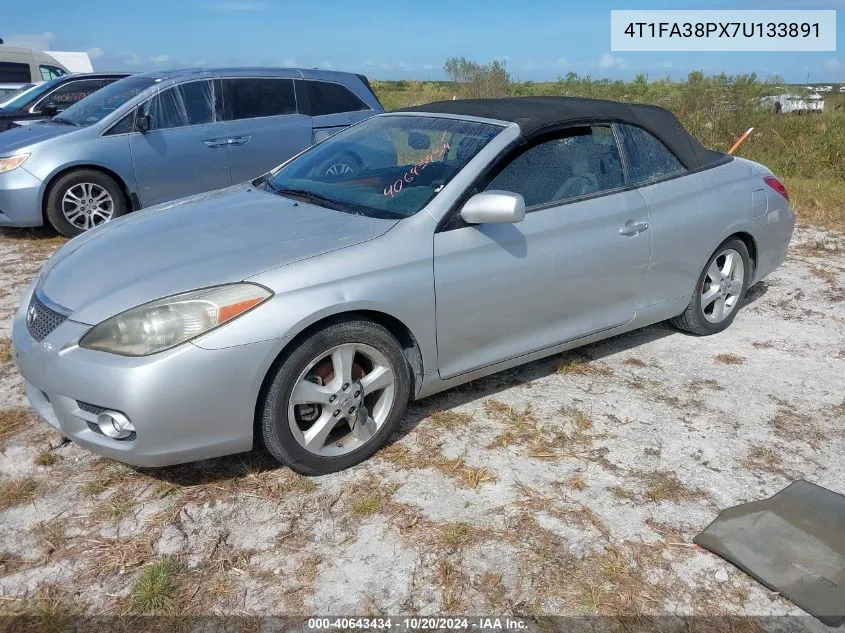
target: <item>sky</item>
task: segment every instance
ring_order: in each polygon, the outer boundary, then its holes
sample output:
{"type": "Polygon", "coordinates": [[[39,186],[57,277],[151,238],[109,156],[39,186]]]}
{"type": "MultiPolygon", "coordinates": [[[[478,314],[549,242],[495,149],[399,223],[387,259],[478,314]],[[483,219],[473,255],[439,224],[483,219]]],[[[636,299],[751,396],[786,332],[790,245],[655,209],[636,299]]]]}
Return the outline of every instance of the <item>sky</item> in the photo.
{"type": "Polygon", "coordinates": [[[444,79],[443,64],[448,57],[461,56],[480,62],[503,59],[514,80],[551,81],[571,71],[596,78],[629,79],[643,72],[650,78],[684,79],[691,70],[733,74],[756,72],[762,79],[778,74],[790,83],[845,82],[845,0],[710,0],[706,1],[604,0],[426,0],[422,2],[386,0],[269,0],[265,1],[153,0],[122,2],[103,0],[50,1],[37,11],[26,3],[6,0],[0,18],[0,37],[7,43],[47,50],[88,51],[96,70],[141,71],[167,67],[244,65],[318,67],[363,73],[373,79],[444,79]],[[837,9],[837,51],[797,53],[636,53],[610,51],[610,9],[690,9],[837,9]]]}

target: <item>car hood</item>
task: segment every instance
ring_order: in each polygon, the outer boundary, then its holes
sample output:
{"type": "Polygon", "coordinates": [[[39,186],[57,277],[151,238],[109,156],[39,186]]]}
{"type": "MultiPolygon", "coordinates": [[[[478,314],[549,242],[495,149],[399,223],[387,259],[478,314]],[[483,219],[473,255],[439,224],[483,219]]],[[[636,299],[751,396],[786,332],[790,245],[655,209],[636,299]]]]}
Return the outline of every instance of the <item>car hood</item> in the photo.
{"type": "MultiPolygon", "coordinates": [[[[76,126],[58,123],[53,123],[48,120],[7,130],[0,134],[0,156],[8,155],[15,151],[45,140],[83,129],[76,126]]],[[[0,117],[7,113],[0,111],[0,117]]]]}
{"type": "Polygon", "coordinates": [[[130,308],[166,296],[203,287],[240,281],[264,271],[378,237],[394,226],[397,221],[370,218],[332,210],[264,192],[247,185],[238,186],[190,197],[131,214],[73,239],[55,253],[43,268],[37,288],[46,298],[72,311],[71,320],[92,325],[130,308]]]}

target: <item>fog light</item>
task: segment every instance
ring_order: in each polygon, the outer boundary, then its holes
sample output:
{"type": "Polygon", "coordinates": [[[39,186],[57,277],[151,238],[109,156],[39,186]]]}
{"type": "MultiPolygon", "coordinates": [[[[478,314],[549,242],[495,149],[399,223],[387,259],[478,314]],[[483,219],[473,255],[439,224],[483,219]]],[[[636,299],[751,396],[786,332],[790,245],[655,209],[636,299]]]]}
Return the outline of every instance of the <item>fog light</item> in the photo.
{"type": "Polygon", "coordinates": [[[111,411],[104,411],[97,416],[97,425],[104,435],[114,439],[123,439],[131,435],[135,430],[134,426],[125,415],[119,412],[111,411]]]}

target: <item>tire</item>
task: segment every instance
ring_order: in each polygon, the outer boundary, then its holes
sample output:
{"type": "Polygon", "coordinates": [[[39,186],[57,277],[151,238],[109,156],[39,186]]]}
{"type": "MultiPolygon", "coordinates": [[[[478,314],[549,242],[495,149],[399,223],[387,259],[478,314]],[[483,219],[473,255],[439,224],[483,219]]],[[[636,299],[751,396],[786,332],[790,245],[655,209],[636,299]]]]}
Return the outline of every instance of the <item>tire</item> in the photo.
{"type": "Polygon", "coordinates": [[[752,270],[747,248],[741,240],[732,237],[721,244],[709,259],[698,279],[691,301],[683,313],[669,321],[677,328],[695,335],[704,336],[718,333],[730,326],[741,306],[741,302],[750,283],[752,270]],[[724,280],[719,280],[719,286],[713,285],[717,275],[712,274],[717,269],[721,274],[726,268],[727,262],[723,257],[729,253],[739,255],[739,261],[733,260],[735,268],[724,280]],[[720,319],[718,313],[720,297],[724,308],[729,308],[726,315],[723,311],[720,319]],[[724,293],[720,289],[714,301],[709,301],[711,295],[705,293],[713,293],[720,288],[725,288],[724,293]],[[737,278],[741,271],[741,281],[737,278]],[[732,294],[731,289],[737,291],[732,294]]]}
{"type": "Polygon", "coordinates": [[[260,413],[261,433],[264,445],[271,455],[297,472],[307,475],[321,475],[346,469],[367,459],[386,443],[400,422],[409,398],[410,388],[409,366],[399,344],[386,328],[368,320],[356,319],[331,324],[310,336],[291,352],[278,368],[264,398],[260,413]],[[370,390],[367,384],[377,386],[373,379],[384,366],[392,372],[392,386],[370,390]],[[349,366],[352,377],[348,384],[341,378],[351,374],[336,370],[338,366],[349,366]],[[292,402],[295,388],[304,386],[296,397],[300,404],[292,402]],[[314,438],[310,449],[306,447],[309,437],[314,438]],[[328,428],[323,439],[319,430],[328,428]],[[342,357],[352,362],[335,360],[342,357]]]}
{"type": "Polygon", "coordinates": [[[46,206],[46,214],[49,224],[57,231],[66,237],[73,237],[102,224],[123,215],[128,211],[122,187],[113,178],[99,171],[90,169],[80,169],[61,176],[51,186],[47,195],[46,206]],[[97,200],[96,204],[90,204],[90,200],[97,200]],[[86,201],[85,192],[91,196],[86,201]],[[80,202],[73,202],[74,198],[80,202]]]}

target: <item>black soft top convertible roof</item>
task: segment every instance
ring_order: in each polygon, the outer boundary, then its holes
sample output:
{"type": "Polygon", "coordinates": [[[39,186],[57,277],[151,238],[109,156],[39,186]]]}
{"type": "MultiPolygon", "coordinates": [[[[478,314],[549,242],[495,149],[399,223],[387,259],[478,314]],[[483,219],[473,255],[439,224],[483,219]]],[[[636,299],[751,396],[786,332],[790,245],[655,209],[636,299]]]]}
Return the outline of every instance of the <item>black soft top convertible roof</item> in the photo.
{"type": "Polygon", "coordinates": [[[519,125],[523,139],[528,140],[538,135],[574,125],[598,122],[617,122],[633,124],[646,130],[662,141],[687,169],[700,168],[725,158],[725,154],[704,148],[696,139],[691,136],[671,112],[658,106],[573,97],[550,96],[546,97],[516,97],[496,99],[476,99],[441,101],[408,108],[402,111],[437,113],[473,116],[513,122],[519,125]]]}

